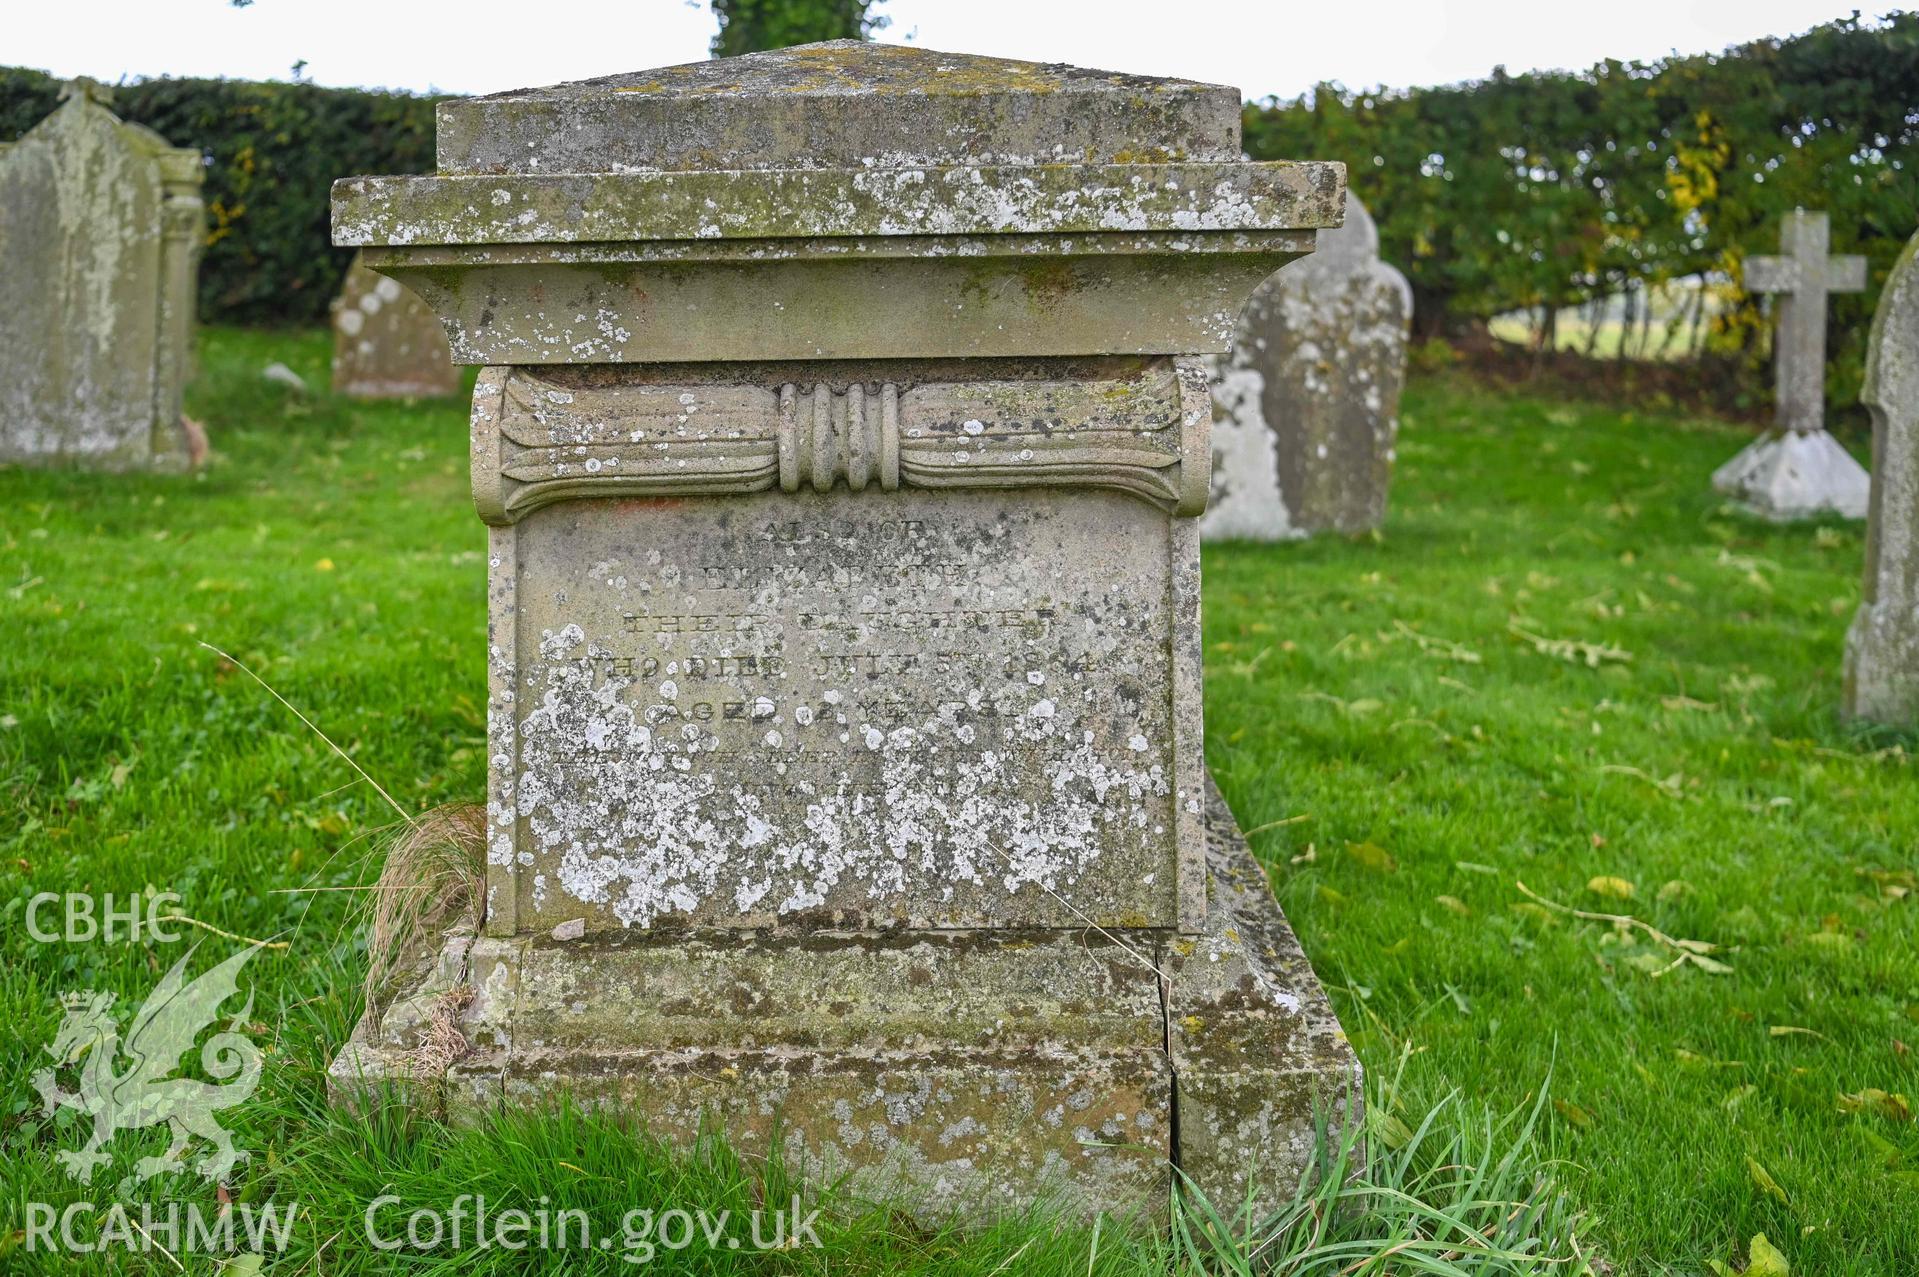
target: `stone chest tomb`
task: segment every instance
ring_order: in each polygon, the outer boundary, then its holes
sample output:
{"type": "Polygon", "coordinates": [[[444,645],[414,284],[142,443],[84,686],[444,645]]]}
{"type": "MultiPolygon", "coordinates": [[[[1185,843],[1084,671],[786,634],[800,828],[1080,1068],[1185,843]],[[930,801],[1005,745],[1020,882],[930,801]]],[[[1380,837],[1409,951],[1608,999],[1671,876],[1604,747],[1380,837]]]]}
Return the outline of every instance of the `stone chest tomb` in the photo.
{"type": "Polygon", "coordinates": [[[404,1078],[424,1102],[457,1111],[572,1092],[688,1138],[711,1116],[750,1150],[779,1134],[802,1163],[900,1190],[937,1210],[1009,1207],[1048,1192],[1103,1208],[1162,1203],[1174,1161],[1213,1192],[1286,1192],[1310,1141],[1313,1102],[1355,1103],[1353,1055],[1203,768],[1197,519],[1208,494],[1210,398],[1198,354],[1224,348],[1246,295],[1341,216],[1339,166],[1242,161],[1235,90],[1182,82],[838,42],[441,105],[438,174],[338,183],[335,237],[439,311],[457,361],[482,365],[471,412],[474,500],[489,528],[490,780],[486,911],[479,935],[453,934],[394,1008],[365,1022],[333,1068],[343,1096],[367,1079],[404,1078]],[[421,1027],[454,990],[468,1050],[442,1072],[418,1067],[421,1027]]]}

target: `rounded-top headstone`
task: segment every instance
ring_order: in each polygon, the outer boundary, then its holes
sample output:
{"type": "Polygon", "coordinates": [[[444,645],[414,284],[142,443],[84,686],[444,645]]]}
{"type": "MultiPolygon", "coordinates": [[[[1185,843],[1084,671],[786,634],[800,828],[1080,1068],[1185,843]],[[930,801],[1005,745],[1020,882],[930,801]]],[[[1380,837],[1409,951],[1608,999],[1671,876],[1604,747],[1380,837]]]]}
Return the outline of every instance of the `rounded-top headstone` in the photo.
{"type": "Polygon", "coordinates": [[[438,109],[438,162],[441,173],[599,173],[709,169],[900,167],[948,164],[1116,163],[1165,161],[1228,162],[1240,159],[1240,101],[1236,89],[1225,86],[843,40],[442,103],[438,109]]]}
{"type": "Polygon", "coordinates": [[[83,78],[62,88],[60,108],[11,145],[0,145],[0,425],[0,464],[69,465],[102,470],[182,470],[198,462],[205,452],[205,436],[181,414],[182,388],[190,369],[196,272],[204,234],[200,151],[173,147],[150,129],[118,119],[108,108],[109,89],[83,78]]]}

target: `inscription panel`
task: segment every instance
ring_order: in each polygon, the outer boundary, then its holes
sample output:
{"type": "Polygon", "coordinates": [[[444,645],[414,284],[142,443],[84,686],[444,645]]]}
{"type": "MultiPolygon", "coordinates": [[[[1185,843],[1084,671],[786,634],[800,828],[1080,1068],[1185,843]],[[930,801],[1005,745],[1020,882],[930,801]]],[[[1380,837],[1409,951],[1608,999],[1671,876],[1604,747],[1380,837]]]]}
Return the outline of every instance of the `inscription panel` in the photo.
{"type": "Polygon", "coordinates": [[[1107,492],[840,493],[577,501],[536,510],[515,527],[494,529],[494,897],[505,891],[522,933],[584,919],[589,930],[667,926],[1175,926],[1179,907],[1178,857],[1183,763],[1197,769],[1197,717],[1174,714],[1175,649],[1197,624],[1197,594],[1177,587],[1168,518],[1139,500],[1107,492]]]}

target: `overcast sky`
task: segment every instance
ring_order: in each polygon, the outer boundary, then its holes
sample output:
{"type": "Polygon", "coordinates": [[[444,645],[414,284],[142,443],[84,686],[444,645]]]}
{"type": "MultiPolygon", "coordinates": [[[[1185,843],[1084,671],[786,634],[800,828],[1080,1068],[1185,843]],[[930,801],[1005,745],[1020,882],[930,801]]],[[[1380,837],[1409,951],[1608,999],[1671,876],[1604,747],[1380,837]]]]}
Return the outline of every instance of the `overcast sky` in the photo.
{"type": "MultiPolygon", "coordinates": [[[[1355,87],[1432,85],[1482,77],[1492,69],[1582,68],[1607,57],[1648,60],[1670,52],[1710,52],[1757,36],[1793,34],[1850,12],[1852,5],[1801,0],[1607,0],[1598,4],[1548,0],[1162,0],[887,0],[876,9],[892,21],[878,38],[941,50],[1073,63],[1109,70],[1178,76],[1235,85],[1250,97],[1294,95],[1325,79],[1355,87]]],[[[483,93],[703,59],[715,25],[708,6],[679,0],[258,0],[242,9],[225,0],[18,0],[6,19],[0,62],[104,80],[159,75],[284,79],[303,60],[305,77],[322,84],[483,93]]]]}

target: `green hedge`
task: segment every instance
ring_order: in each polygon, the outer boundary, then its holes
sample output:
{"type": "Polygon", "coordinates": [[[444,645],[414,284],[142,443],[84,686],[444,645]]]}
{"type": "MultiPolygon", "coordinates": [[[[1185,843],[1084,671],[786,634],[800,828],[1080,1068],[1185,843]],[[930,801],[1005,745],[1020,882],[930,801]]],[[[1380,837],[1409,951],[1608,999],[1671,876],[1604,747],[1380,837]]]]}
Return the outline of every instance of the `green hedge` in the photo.
{"type": "MultiPolygon", "coordinates": [[[[207,321],[250,324],[311,322],[324,316],[352,254],[330,247],[328,191],[334,178],[356,174],[426,172],[434,165],[434,99],[398,94],[330,89],[305,84],[158,78],[116,87],[112,107],[122,118],[149,126],[175,146],[198,147],[209,157],[203,194],[209,210],[208,246],[200,277],[200,314],[207,321]]],[[[58,103],[60,82],[38,71],[0,67],[0,140],[13,140],[53,111],[58,103]]]]}
{"type": "Polygon", "coordinates": [[[1726,281],[1718,345],[1757,354],[1760,311],[1739,287],[1746,255],[1777,252],[1781,214],[1798,205],[1832,213],[1834,251],[1864,253],[1871,261],[1871,290],[1834,300],[1832,398],[1836,404],[1856,400],[1870,313],[1889,267],[1919,223],[1919,15],[1903,14],[1871,26],[1850,18],[1790,39],[1757,41],[1716,55],[1676,57],[1651,64],[1606,62],[1585,72],[1513,75],[1447,88],[1363,95],[1330,85],[1290,103],[1271,101],[1246,108],[1245,144],[1255,158],[1321,158],[1347,161],[1355,189],[1378,220],[1384,254],[1410,276],[1424,333],[1435,335],[1519,306],[1563,307],[1704,271],[1726,281]]]}
{"type": "MultiPolygon", "coordinates": [[[[1835,251],[1865,253],[1872,262],[1872,292],[1834,300],[1832,399],[1849,404],[1857,394],[1868,315],[1890,264],[1919,221],[1919,15],[1895,15],[1874,26],[1847,19],[1796,37],[1648,64],[1608,62],[1584,72],[1506,76],[1445,88],[1363,95],[1328,85],[1293,102],[1248,106],[1245,145],[1256,158],[1342,158],[1379,222],[1385,255],[1405,269],[1414,287],[1422,332],[1435,333],[1521,306],[1560,307],[1705,271],[1725,281],[1726,312],[1716,321],[1720,350],[1758,351],[1759,309],[1738,287],[1746,255],[1775,251],[1781,213],[1799,204],[1832,212],[1835,251]]],[[[209,248],[200,281],[203,318],[243,323],[312,321],[323,316],[349,255],[329,248],[327,191],[332,179],[350,174],[424,172],[433,166],[433,99],[298,84],[160,79],[117,88],[116,111],[208,156],[209,248]]],[[[0,140],[15,138],[56,107],[59,84],[40,72],[0,68],[0,140]]],[[[1765,393],[1755,358],[1751,393],[1765,393]]]]}

